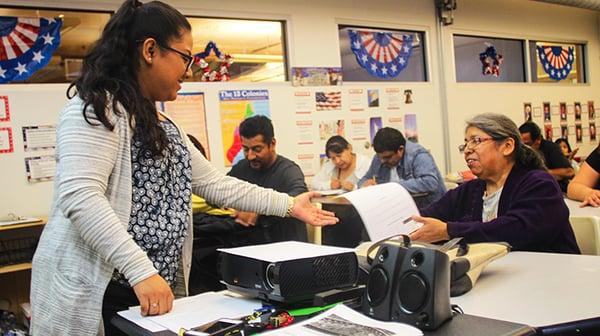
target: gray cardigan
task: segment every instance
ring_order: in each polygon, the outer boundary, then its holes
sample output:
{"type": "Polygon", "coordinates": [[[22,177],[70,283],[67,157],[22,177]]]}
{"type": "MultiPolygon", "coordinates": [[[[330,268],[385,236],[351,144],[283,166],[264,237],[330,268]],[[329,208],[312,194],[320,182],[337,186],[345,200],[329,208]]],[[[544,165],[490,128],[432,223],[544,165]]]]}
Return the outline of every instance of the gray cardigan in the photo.
{"type": "MultiPolygon", "coordinates": [[[[69,101],[60,116],[57,131],[57,163],[51,212],[34,257],[31,284],[31,301],[32,309],[31,332],[35,335],[103,335],[101,310],[104,293],[114,268],[122,272],[133,286],[157,272],[150,260],[127,232],[132,201],[131,160],[130,144],[132,135],[127,112],[120,106],[120,117],[109,106],[107,110],[115,127],[113,131],[108,130],[97,121],[93,113],[89,113],[89,119],[99,126],[91,126],[82,116],[83,102],[78,96],[69,101]]],[[[288,204],[288,195],[253,185],[225,175],[218,171],[188,142],[185,132],[179,131],[188,144],[191,154],[193,192],[203,197],[212,204],[270,215],[285,216],[288,204]]],[[[186,292],[192,253],[193,231],[190,226],[183,250],[182,259],[184,282],[186,292]]]]}

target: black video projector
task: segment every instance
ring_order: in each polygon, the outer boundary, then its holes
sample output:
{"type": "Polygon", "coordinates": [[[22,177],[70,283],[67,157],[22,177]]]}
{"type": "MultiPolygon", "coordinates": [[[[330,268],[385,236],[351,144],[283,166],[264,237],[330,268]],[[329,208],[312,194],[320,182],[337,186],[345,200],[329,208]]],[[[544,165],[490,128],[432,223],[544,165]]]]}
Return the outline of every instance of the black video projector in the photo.
{"type": "Polygon", "coordinates": [[[266,301],[291,304],[313,299],[315,294],[333,289],[350,287],[355,285],[358,277],[358,264],[356,255],[353,250],[296,242],[283,242],[247,247],[221,250],[220,261],[220,269],[222,280],[229,290],[266,301]],[[284,255],[293,250],[290,256],[284,255]],[[251,251],[260,251],[255,255],[251,251]],[[271,258],[269,254],[277,256],[271,258]]]}

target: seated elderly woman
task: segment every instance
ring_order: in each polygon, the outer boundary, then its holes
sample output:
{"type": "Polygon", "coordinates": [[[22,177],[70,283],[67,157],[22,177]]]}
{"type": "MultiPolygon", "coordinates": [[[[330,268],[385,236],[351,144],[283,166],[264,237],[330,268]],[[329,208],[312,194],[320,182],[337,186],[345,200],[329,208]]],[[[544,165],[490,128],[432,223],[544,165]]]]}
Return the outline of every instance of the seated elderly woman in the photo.
{"type": "Polygon", "coordinates": [[[587,158],[580,168],[580,170],[568,186],[567,196],[572,199],[582,201],[581,205],[582,207],[588,205],[595,207],[600,207],[600,144],[587,158]]]}
{"type": "Polygon", "coordinates": [[[343,189],[347,191],[350,191],[356,188],[356,184],[361,177],[368,171],[371,160],[364,155],[353,153],[351,144],[343,137],[338,135],[330,137],[327,142],[325,148],[325,153],[329,159],[323,166],[317,175],[312,179],[311,186],[313,190],[343,189]]]}
{"type": "Polygon", "coordinates": [[[514,250],[580,254],[569,220],[569,212],[557,182],[545,169],[540,157],[530,147],[523,144],[517,126],[508,117],[497,114],[482,114],[468,121],[465,132],[465,143],[459,147],[469,168],[478,179],[467,182],[447,192],[441,199],[421,211],[422,217],[415,215],[415,220],[424,223],[422,227],[411,234],[411,239],[429,242],[435,242],[462,236],[468,243],[502,241],[510,243],[514,250]]]}

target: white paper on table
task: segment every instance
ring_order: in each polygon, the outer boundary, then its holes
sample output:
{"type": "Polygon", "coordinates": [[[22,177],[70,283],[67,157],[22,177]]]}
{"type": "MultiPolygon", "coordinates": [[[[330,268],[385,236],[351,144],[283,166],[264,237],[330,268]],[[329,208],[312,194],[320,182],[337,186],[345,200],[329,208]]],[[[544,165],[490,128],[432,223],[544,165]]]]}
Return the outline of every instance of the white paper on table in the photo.
{"type": "Polygon", "coordinates": [[[289,260],[293,260],[331,255],[343,253],[354,252],[354,249],[322,245],[318,245],[309,243],[292,241],[274,243],[222,249],[218,249],[218,251],[231,254],[269,262],[277,262],[289,260]],[[277,250],[277,254],[272,252],[277,250]]]}
{"type": "Polygon", "coordinates": [[[317,192],[323,196],[335,195],[339,195],[345,193],[343,192],[347,192],[343,189],[333,189],[329,190],[316,190],[317,192]]]}
{"type": "Polygon", "coordinates": [[[155,326],[161,326],[163,330],[168,329],[176,333],[178,332],[180,328],[191,329],[222,318],[235,318],[252,314],[254,310],[262,307],[262,303],[257,300],[247,299],[237,296],[236,297],[224,294],[224,292],[208,292],[199,295],[178,299],[173,302],[173,307],[170,313],[157,316],[141,317],[139,306],[132,307],[128,310],[117,314],[145,328],[155,326]],[[139,324],[140,320],[145,325],[139,324]],[[135,316],[132,320],[131,316],[135,316]],[[145,323],[149,321],[152,323],[145,323]]]}
{"type": "Polygon", "coordinates": [[[152,332],[156,332],[166,330],[166,328],[151,321],[149,317],[145,317],[141,315],[138,305],[138,309],[131,309],[123,311],[118,312],[118,316],[119,315],[129,321],[134,323],[148,331],[152,332]]]}
{"type": "Polygon", "coordinates": [[[361,218],[370,237],[371,241],[379,241],[386,238],[403,234],[409,234],[422,226],[422,224],[412,220],[412,216],[420,214],[418,209],[413,199],[406,189],[399,184],[392,182],[366,187],[344,194],[344,197],[350,201],[356,209],[361,218]]]}
{"type": "Polygon", "coordinates": [[[287,327],[264,333],[266,335],[295,336],[318,336],[341,335],[376,335],[389,336],[393,335],[412,336],[420,336],[424,334],[418,329],[407,324],[395,322],[385,322],[374,320],[344,305],[338,305],[325,312],[305,321],[287,327]]]}

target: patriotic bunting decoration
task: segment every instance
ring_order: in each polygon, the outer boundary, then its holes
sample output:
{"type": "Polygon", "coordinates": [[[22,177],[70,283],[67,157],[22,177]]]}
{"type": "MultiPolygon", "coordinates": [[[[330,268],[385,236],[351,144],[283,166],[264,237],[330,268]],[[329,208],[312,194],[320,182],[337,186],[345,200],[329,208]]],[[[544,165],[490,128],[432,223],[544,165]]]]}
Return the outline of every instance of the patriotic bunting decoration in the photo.
{"type": "Polygon", "coordinates": [[[58,18],[33,18],[11,17],[0,17],[0,83],[6,83],[13,81],[25,80],[31,76],[34,72],[44,67],[50,60],[54,51],[60,46],[60,29],[62,25],[62,20],[58,18]]]}
{"type": "Polygon", "coordinates": [[[500,66],[503,61],[503,56],[500,54],[498,54],[494,46],[488,43],[485,51],[479,54],[479,58],[482,64],[482,71],[483,75],[492,75],[496,77],[500,76],[500,66]]]}
{"type": "Polygon", "coordinates": [[[376,32],[350,29],[348,32],[351,44],[351,48],[360,66],[364,68],[371,75],[381,78],[389,78],[396,77],[407,65],[412,53],[413,41],[414,35],[385,32],[376,32]]]}
{"type": "Polygon", "coordinates": [[[572,69],[572,65],[574,61],[574,47],[563,48],[562,46],[537,46],[537,53],[544,70],[552,79],[559,81],[566,78],[572,69]]]}
{"type": "Polygon", "coordinates": [[[214,42],[210,41],[206,46],[204,51],[195,55],[194,56],[194,63],[198,65],[203,73],[201,79],[203,81],[208,81],[212,82],[217,81],[227,81],[230,79],[229,68],[233,61],[232,57],[230,55],[222,53],[214,42]]]}

